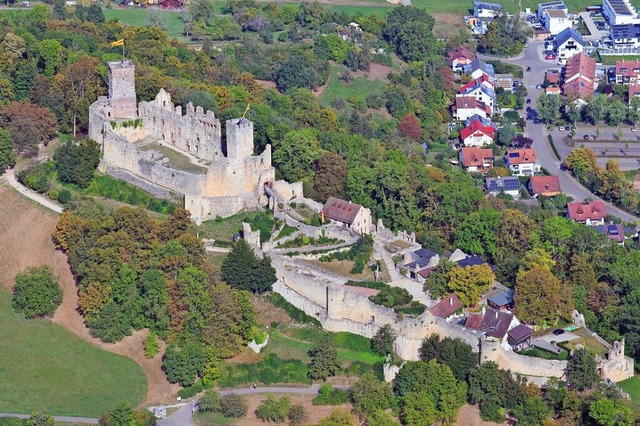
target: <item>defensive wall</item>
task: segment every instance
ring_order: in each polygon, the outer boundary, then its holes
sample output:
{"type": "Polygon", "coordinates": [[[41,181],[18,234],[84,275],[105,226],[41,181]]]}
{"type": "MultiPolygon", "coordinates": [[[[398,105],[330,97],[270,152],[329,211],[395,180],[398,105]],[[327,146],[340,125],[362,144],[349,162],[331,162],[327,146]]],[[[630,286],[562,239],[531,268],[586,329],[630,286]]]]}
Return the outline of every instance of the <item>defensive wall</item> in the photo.
{"type": "Polygon", "coordinates": [[[480,352],[482,361],[494,361],[502,368],[528,376],[551,377],[563,377],[567,361],[556,361],[524,356],[503,349],[498,342],[487,341],[482,334],[445,321],[432,315],[427,311],[417,318],[400,318],[392,309],[377,305],[368,300],[366,296],[346,290],[338,283],[314,275],[276,255],[271,259],[277,272],[277,281],[272,288],[294,306],[320,321],[325,329],[336,332],[342,331],[356,334],[369,338],[373,336],[381,326],[390,324],[398,334],[395,344],[395,351],[402,358],[408,360],[417,360],[420,346],[424,338],[434,333],[442,337],[459,338],[470,345],[474,351],[480,352]]]}

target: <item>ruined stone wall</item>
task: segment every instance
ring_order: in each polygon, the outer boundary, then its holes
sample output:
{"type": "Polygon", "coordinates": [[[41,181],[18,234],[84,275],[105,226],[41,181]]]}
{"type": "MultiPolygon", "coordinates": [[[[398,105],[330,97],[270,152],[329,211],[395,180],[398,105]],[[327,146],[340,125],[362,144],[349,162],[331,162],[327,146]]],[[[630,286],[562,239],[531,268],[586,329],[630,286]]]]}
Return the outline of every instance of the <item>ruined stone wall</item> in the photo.
{"type": "Polygon", "coordinates": [[[136,186],[153,195],[157,198],[170,200],[176,202],[182,205],[182,197],[178,194],[167,189],[153,184],[148,181],[137,176],[126,170],[114,167],[102,162],[99,168],[102,172],[136,186]]]}
{"type": "MultiPolygon", "coordinates": [[[[219,197],[230,196],[249,193],[257,190],[260,196],[264,194],[263,186],[268,182],[272,182],[275,178],[275,168],[271,166],[270,157],[271,151],[271,147],[268,145],[263,153],[259,156],[246,157],[242,159],[228,159],[224,158],[210,165],[207,174],[207,178],[203,183],[199,191],[202,196],[207,197],[219,197]]],[[[266,205],[267,201],[266,196],[262,205],[266,205]]]]}
{"type": "Polygon", "coordinates": [[[221,134],[221,124],[212,111],[204,111],[202,107],[195,108],[191,102],[186,107],[186,114],[182,116],[182,106],[176,106],[172,103],[170,94],[161,89],[153,101],[139,103],[139,116],[150,136],[157,140],[162,141],[181,151],[187,152],[199,158],[212,162],[224,158],[221,134]]]}

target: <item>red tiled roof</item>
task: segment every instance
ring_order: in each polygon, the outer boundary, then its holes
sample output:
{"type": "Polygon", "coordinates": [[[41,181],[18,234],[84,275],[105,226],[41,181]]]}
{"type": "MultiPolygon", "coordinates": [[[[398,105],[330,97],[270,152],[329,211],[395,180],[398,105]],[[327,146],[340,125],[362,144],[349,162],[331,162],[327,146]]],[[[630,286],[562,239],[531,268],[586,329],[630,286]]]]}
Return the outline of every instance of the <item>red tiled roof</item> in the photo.
{"type": "Polygon", "coordinates": [[[623,61],[616,61],[616,74],[626,76],[636,76],[640,75],[640,61],[627,61],[621,60],[623,61]],[[626,71],[623,73],[623,69],[626,71]]]}
{"type": "Polygon", "coordinates": [[[558,176],[532,176],[529,181],[530,187],[534,194],[556,194],[561,192],[560,182],[558,176]]]}
{"type": "Polygon", "coordinates": [[[418,270],[418,275],[422,276],[421,277],[426,279],[435,268],[436,267],[432,267],[430,268],[426,268],[419,271],[418,270]]]}
{"type": "Polygon", "coordinates": [[[478,108],[484,111],[484,104],[476,99],[474,96],[455,96],[455,105],[457,109],[467,109],[478,108]]]}
{"type": "Polygon", "coordinates": [[[476,58],[476,55],[464,46],[460,46],[454,50],[447,53],[447,60],[450,66],[452,65],[454,60],[462,58],[472,61],[476,58]]]}
{"type": "Polygon", "coordinates": [[[640,84],[630,84],[629,87],[629,96],[630,100],[633,96],[639,96],[640,94],[640,84]]]}
{"type": "Polygon", "coordinates": [[[545,74],[545,78],[549,83],[553,84],[557,84],[559,80],[559,73],[554,71],[547,71],[545,74]]]}
{"type": "Polygon", "coordinates": [[[460,131],[460,135],[463,141],[464,140],[473,134],[477,132],[481,132],[493,138],[494,136],[494,128],[491,126],[487,126],[483,124],[478,120],[473,120],[469,125],[460,131]]]}
{"type": "Polygon", "coordinates": [[[569,58],[566,63],[565,70],[565,80],[570,80],[574,75],[580,74],[591,80],[595,80],[596,63],[595,59],[589,57],[583,53],[580,53],[569,58]]]}
{"type": "Polygon", "coordinates": [[[465,327],[470,328],[476,330],[481,330],[484,319],[484,317],[482,314],[478,313],[472,313],[470,314],[469,314],[465,323],[465,327]]]}
{"type": "Polygon", "coordinates": [[[536,154],[534,150],[530,148],[524,148],[522,149],[514,149],[508,150],[506,155],[509,164],[521,164],[536,163],[536,154]]]}
{"type": "Polygon", "coordinates": [[[478,77],[478,78],[467,83],[461,86],[459,90],[459,93],[464,93],[464,91],[477,85],[481,87],[482,83],[488,82],[491,86],[495,86],[494,85],[491,81],[489,76],[486,74],[482,74],[482,76],[478,77]]]}
{"type": "Polygon", "coordinates": [[[601,201],[594,201],[590,203],[585,203],[577,201],[575,202],[571,202],[567,204],[567,209],[569,218],[580,222],[588,220],[586,219],[595,220],[601,220],[605,218],[607,214],[605,204],[601,201]]]}
{"type": "Polygon", "coordinates": [[[488,148],[466,147],[461,149],[461,154],[462,162],[465,167],[475,166],[482,167],[484,163],[484,159],[493,159],[493,151],[488,148]]]}
{"type": "Polygon", "coordinates": [[[463,305],[459,298],[453,293],[452,293],[430,309],[429,312],[437,317],[444,318],[448,317],[457,311],[463,308],[463,305]]]}
{"type": "Polygon", "coordinates": [[[563,91],[565,95],[583,99],[588,97],[593,94],[595,89],[594,82],[588,79],[581,76],[578,77],[563,85],[563,91]]]}
{"type": "Polygon", "coordinates": [[[329,197],[322,210],[326,218],[348,224],[352,224],[359,211],[362,206],[351,202],[339,199],[333,197],[329,197]]]}

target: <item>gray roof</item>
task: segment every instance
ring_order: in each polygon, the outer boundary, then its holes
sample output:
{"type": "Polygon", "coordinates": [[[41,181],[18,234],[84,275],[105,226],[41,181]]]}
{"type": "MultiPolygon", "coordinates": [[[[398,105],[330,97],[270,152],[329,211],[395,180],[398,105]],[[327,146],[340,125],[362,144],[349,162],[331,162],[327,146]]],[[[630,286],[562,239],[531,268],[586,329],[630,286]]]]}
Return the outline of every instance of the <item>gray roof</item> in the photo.
{"type": "Polygon", "coordinates": [[[572,28],[566,28],[556,36],[556,46],[560,46],[570,39],[574,39],[580,45],[584,46],[584,42],[581,36],[577,31],[572,28]]]}
{"type": "Polygon", "coordinates": [[[501,5],[503,4],[486,2],[474,0],[473,2],[474,8],[479,8],[492,10],[503,11],[503,6],[501,5]]]}
{"type": "Polygon", "coordinates": [[[501,293],[489,298],[488,300],[497,306],[506,306],[514,303],[514,292],[513,290],[509,290],[502,293],[501,293]]]}
{"type": "Polygon", "coordinates": [[[478,69],[482,70],[484,72],[493,78],[495,78],[495,73],[493,65],[487,63],[481,59],[480,58],[476,58],[471,62],[469,66],[470,72],[472,72],[478,69]]]}
{"type": "Polygon", "coordinates": [[[640,38],[640,24],[622,24],[618,25],[613,25],[611,28],[611,36],[614,40],[627,39],[640,38]]]}
{"type": "Polygon", "coordinates": [[[518,177],[494,177],[492,178],[486,178],[485,183],[485,188],[489,191],[502,191],[500,190],[509,191],[520,190],[520,182],[518,177]]]}

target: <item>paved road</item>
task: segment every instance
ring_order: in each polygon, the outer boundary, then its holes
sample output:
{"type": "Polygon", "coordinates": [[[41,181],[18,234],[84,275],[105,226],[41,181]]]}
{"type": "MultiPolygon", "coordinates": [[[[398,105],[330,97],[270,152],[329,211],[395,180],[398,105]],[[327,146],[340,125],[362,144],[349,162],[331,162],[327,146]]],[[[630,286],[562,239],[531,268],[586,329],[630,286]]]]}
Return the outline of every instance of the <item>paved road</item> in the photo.
{"type": "MultiPolygon", "coordinates": [[[[89,424],[99,424],[99,419],[95,418],[76,417],[62,416],[53,416],[54,420],[58,422],[78,423],[89,424]]],[[[24,414],[4,413],[0,413],[0,418],[5,417],[17,418],[24,419],[28,419],[31,415],[24,414]]]]}
{"type": "MultiPolygon", "coordinates": [[[[558,175],[563,192],[577,200],[583,200],[587,198],[604,201],[577,182],[569,172],[560,169],[561,161],[557,160],[547,139],[548,132],[544,124],[536,120],[528,120],[525,135],[533,139],[538,162],[551,173],[558,175]]],[[[507,59],[502,61],[518,64],[524,67],[531,67],[531,71],[524,73],[523,83],[528,91],[528,97],[531,101],[530,107],[535,110],[536,100],[542,91],[534,88],[543,82],[545,70],[558,67],[554,64],[540,58],[544,42],[530,41],[523,55],[516,59],[507,59]]],[[[640,223],[640,218],[630,214],[616,207],[609,203],[605,202],[608,212],[629,223],[640,223]]]]}
{"type": "MultiPolygon", "coordinates": [[[[221,391],[218,394],[222,396],[231,394],[244,395],[271,393],[283,394],[281,393],[317,395],[320,386],[315,385],[311,387],[258,387],[254,389],[250,388],[244,388],[221,391]]],[[[192,417],[193,408],[195,400],[186,404],[175,412],[170,416],[157,422],[158,426],[195,426],[192,417]]],[[[348,389],[348,387],[342,386],[334,386],[337,388],[348,389]]]]}
{"type": "Polygon", "coordinates": [[[31,190],[19,183],[15,177],[14,170],[12,169],[6,172],[4,176],[11,186],[23,195],[52,210],[58,213],[62,213],[63,209],[60,205],[51,201],[50,199],[31,190]]]}

